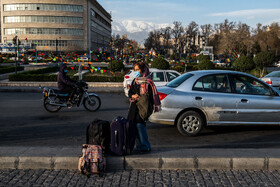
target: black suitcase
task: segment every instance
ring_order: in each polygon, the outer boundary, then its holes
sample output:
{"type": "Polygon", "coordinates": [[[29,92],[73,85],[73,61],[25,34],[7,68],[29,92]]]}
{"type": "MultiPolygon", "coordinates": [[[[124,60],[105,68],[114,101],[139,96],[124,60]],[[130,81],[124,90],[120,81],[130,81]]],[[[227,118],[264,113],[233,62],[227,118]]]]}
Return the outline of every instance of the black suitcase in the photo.
{"type": "Polygon", "coordinates": [[[112,154],[121,156],[122,155],[127,155],[132,153],[135,143],[136,129],[135,124],[131,121],[121,116],[119,116],[112,121],[111,126],[111,146],[110,144],[111,152],[112,154]]]}
{"type": "Polygon", "coordinates": [[[86,133],[86,144],[97,145],[99,145],[104,149],[105,153],[109,153],[110,151],[110,122],[108,121],[96,119],[89,125],[88,125],[86,133]]]}

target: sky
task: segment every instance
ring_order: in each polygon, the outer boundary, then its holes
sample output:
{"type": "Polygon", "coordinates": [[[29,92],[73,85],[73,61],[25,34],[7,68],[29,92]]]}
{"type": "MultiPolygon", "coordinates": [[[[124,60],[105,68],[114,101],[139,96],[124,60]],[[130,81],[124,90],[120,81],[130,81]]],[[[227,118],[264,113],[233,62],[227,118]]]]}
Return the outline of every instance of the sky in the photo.
{"type": "Polygon", "coordinates": [[[198,25],[222,23],[226,19],[237,23],[240,22],[245,23],[254,28],[256,27],[256,24],[260,23],[263,25],[268,25],[274,22],[280,23],[280,0],[97,0],[109,13],[112,12],[112,20],[116,22],[127,20],[151,22],[157,24],[171,24],[175,21],[179,21],[186,27],[190,22],[195,21],[198,25]]]}

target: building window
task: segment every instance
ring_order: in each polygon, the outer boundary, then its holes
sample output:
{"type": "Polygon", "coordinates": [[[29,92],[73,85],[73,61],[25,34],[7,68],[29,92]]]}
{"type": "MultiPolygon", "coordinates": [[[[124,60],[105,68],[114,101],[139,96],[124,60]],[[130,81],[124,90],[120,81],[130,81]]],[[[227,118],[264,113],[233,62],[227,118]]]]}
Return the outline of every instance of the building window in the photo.
{"type": "Polygon", "coordinates": [[[38,35],[44,34],[61,35],[68,35],[81,36],[83,35],[83,31],[82,29],[78,29],[62,28],[9,28],[4,30],[5,35],[9,35],[24,34],[40,34],[38,35]]]}
{"type": "Polygon", "coordinates": [[[13,17],[4,17],[4,23],[21,23],[32,22],[37,23],[35,22],[43,23],[41,22],[48,23],[57,23],[74,24],[83,24],[83,18],[79,17],[67,17],[59,16],[61,17],[51,16],[15,16],[13,17]]]}
{"type": "Polygon", "coordinates": [[[55,4],[45,4],[38,3],[34,4],[16,4],[4,5],[4,11],[12,11],[21,10],[25,10],[30,11],[28,10],[47,11],[61,11],[78,12],[83,12],[83,10],[82,5],[71,5],[59,4],[61,5],[55,4]]]}

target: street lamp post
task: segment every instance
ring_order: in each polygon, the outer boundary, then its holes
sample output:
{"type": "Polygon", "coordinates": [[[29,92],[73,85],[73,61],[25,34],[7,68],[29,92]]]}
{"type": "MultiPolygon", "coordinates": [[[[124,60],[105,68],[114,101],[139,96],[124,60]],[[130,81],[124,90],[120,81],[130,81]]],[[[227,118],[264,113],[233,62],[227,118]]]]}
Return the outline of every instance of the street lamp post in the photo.
{"type": "Polygon", "coordinates": [[[56,37],[56,54],[58,51],[58,41],[56,37]]]}
{"type": "Polygon", "coordinates": [[[60,58],[61,56],[61,52],[62,48],[61,37],[59,37],[60,41],[60,58]]]}
{"type": "Polygon", "coordinates": [[[16,47],[15,52],[16,52],[15,67],[15,72],[17,75],[17,67],[18,55],[19,47],[18,49],[19,41],[17,34],[13,39],[13,43],[16,47]]]}
{"type": "Polygon", "coordinates": [[[37,53],[38,55],[37,48],[37,43],[38,45],[37,41],[35,44],[35,48],[36,60],[36,66],[38,61],[37,55],[38,57],[37,53]]]}

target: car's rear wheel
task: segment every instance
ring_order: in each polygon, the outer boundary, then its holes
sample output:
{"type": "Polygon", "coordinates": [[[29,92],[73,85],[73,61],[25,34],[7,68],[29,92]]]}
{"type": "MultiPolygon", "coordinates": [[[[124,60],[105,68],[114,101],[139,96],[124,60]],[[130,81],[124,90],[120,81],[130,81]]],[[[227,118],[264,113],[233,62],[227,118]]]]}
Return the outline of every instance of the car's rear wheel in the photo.
{"type": "Polygon", "coordinates": [[[194,136],[200,133],[205,122],[204,121],[204,120],[200,114],[194,111],[185,111],[179,118],[177,124],[177,128],[181,135],[182,134],[184,136],[194,136]]]}

